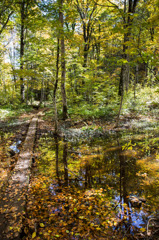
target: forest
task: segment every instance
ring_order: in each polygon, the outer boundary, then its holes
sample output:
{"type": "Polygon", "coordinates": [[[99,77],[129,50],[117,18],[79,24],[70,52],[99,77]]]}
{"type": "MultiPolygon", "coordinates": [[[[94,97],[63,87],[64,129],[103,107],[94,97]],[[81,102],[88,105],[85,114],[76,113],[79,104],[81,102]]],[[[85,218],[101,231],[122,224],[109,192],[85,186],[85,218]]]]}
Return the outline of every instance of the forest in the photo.
{"type": "Polygon", "coordinates": [[[159,233],[159,0],[17,0],[0,0],[0,7],[0,240],[56,239],[65,240],[113,240],[157,240],[159,233]]]}

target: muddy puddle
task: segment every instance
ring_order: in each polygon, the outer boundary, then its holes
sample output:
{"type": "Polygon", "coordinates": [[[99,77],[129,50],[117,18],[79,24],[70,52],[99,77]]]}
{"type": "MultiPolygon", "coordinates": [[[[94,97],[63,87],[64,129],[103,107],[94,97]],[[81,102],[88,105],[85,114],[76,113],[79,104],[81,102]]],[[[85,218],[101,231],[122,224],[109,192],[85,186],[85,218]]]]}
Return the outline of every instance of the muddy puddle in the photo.
{"type": "Polygon", "coordinates": [[[56,230],[50,230],[54,234],[67,239],[105,239],[106,235],[110,240],[113,234],[120,239],[135,239],[134,235],[146,240],[147,234],[153,234],[153,230],[148,228],[148,222],[158,214],[159,208],[159,138],[158,132],[147,131],[143,131],[132,132],[128,131],[108,133],[104,135],[96,136],[94,133],[90,138],[83,137],[70,142],[60,138],[54,138],[51,134],[46,135],[40,139],[38,150],[41,153],[37,160],[38,169],[36,173],[36,180],[44,178],[47,183],[44,187],[42,181],[40,186],[44,188],[47,186],[46,192],[48,191],[54,205],[50,205],[49,216],[56,216],[59,222],[65,222],[63,227],[56,226],[56,230]],[[65,227],[65,223],[67,226],[64,236],[61,229],[65,227]]]}

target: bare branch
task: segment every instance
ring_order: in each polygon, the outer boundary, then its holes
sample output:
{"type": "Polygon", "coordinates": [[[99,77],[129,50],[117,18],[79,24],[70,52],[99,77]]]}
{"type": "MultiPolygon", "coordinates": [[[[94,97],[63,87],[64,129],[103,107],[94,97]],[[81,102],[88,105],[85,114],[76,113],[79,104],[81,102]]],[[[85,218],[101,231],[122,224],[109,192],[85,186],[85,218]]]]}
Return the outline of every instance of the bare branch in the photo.
{"type": "Polygon", "coordinates": [[[3,25],[0,31],[0,36],[2,32],[5,28],[8,23],[9,19],[13,13],[15,11],[11,11],[9,15],[8,16],[7,20],[6,21],[3,25]]]}

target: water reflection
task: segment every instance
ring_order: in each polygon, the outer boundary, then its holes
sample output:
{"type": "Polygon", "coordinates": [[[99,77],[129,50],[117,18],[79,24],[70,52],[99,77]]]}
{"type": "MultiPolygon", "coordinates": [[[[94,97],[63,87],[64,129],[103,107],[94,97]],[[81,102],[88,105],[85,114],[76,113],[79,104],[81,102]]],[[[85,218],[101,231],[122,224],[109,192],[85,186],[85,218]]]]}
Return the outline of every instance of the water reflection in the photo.
{"type": "MultiPolygon", "coordinates": [[[[55,167],[56,177],[58,181],[58,186],[53,184],[50,188],[53,195],[55,195],[58,187],[62,185],[76,187],[78,190],[83,189],[104,189],[106,198],[114,204],[114,210],[117,210],[117,214],[119,221],[115,228],[117,230],[122,230],[131,233],[137,228],[142,228],[146,223],[149,217],[155,211],[157,211],[159,187],[158,185],[159,177],[157,174],[158,169],[154,167],[156,163],[154,158],[154,166],[152,160],[151,165],[154,169],[154,173],[147,168],[148,161],[143,160],[146,155],[147,157],[147,151],[142,151],[145,147],[144,143],[145,141],[141,134],[139,140],[135,135],[135,142],[128,137],[121,138],[121,136],[112,137],[105,139],[95,139],[90,142],[85,141],[85,142],[77,144],[70,143],[56,137],[49,139],[49,143],[47,147],[51,146],[55,154],[55,167]],[[144,200],[140,200],[146,198],[146,204],[144,200]],[[156,184],[152,184],[157,180],[156,184]]],[[[152,152],[150,148],[148,152],[152,152]]],[[[146,142],[146,149],[147,147],[147,140],[146,142]]]]}
{"type": "Polygon", "coordinates": [[[12,144],[9,148],[15,152],[15,153],[19,153],[20,151],[18,148],[21,143],[21,140],[17,140],[14,144],[12,144]]]}
{"type": "Polygon", "coordinates": [[[68,175],[68,166],[67,162],[68,148],[68,144],[69,143],[65,142],[63,144],[63,157],[64,171],[64,178],[66,186],[68,186],[68,178],[69,180],[68,175]]]}
{"type": "Polygon", "coordinates": [[[61,185],[60,181],[59,172],[59,145],[57,136],[55,135],[54,139],[55,143],[55,151],[56,165],[56,175],[58,180],[59,186],[61,185]]]}

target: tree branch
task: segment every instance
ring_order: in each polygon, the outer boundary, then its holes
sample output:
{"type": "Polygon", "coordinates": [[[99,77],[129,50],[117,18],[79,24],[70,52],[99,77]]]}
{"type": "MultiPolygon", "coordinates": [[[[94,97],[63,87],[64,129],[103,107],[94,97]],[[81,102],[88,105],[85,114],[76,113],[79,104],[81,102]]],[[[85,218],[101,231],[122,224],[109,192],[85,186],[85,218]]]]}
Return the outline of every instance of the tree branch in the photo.
{"type": "Polygon", "coordinates": [[[5,22],[0,30],[0,36],[2,32],[5,28],[8,23],[9,19],[13,13],[15,11],[11,11],[10,14],[9,14],[7,19],[6,22],[5,22]]]}

